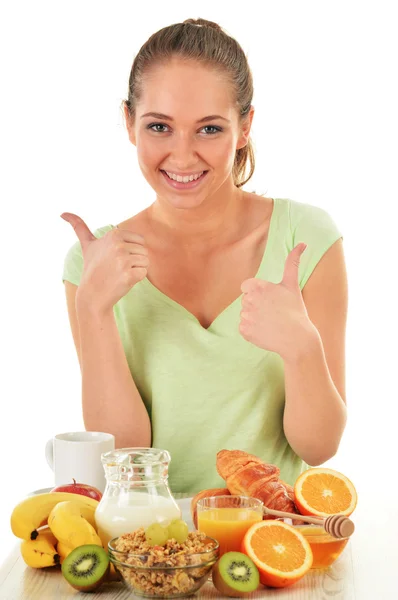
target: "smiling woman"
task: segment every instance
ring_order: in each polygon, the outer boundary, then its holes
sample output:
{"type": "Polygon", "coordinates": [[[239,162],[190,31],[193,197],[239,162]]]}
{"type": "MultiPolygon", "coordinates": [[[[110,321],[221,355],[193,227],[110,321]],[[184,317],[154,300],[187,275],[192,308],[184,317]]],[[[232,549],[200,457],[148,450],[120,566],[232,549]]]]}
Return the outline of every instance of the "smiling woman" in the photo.
{"type": "Polygon", "coordinates": [[[224,486],[215,469],[215,454],[224,448],[245,450],[280,468],[282,480],[292,484],[307,464],[319,464],[335,454],[345,426],[344,379],[344,341],[347,295],[341,233],[327,213],[319,208],[287,199],[262,197],[241,189],[254,173],[254,155],[249,134],[254,116],[252,75],[240,44],[211,21],[189,19],[156,31],[137,53],[131,70],[127,98],[123,105],[129,139],[136,148],[140,170],[157,197],[149,207],[116,226],[108,225],[92,232],[78,215],[64,214],[79,238],[67,255],[63,274],[72,332],[82,371],[83,412],[86,429],[114,433],[117,447],[153,445],[171,451],[170,483],[174,492],[195,493],[205,488],[224,486]]]}

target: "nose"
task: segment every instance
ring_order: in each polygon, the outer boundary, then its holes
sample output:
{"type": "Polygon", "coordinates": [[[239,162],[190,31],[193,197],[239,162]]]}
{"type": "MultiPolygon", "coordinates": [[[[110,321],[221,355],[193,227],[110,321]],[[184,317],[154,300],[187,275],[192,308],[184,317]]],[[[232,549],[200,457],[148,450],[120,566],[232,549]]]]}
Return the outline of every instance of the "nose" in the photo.
{"type": "Polygon", "coordinates": [[[188,135],[175,135],[171,143],[170,154],[170,162],[176,170],[184,172],[195,169],[195,166],[199,163],[198,158],[195,141],[188,135]]]}

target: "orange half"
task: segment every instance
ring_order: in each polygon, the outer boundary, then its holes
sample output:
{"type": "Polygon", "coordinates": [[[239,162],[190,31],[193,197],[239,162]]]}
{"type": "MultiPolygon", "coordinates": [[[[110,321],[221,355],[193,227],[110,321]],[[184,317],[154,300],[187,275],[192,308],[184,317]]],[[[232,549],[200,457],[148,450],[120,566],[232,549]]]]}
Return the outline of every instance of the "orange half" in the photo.
{"type": "Polygon", "coordinates": [[[293,584],[304,576],[312,566],[313,558],[311,547],[303,535],[293,527],[281,521],[271,520],[265,520],[251,526],[245,535],[242,545],[242,551],[251,558],[259,570],[261,584],[272,587],[285,587],[293,584]]]}
{"type": "Polygon", "coordinates": [[[344,475],[335,470],[324,468],[312,468],[302,473],[295,482],[294,490],[295,502],[300,513],[304,515],[327,516],[333,514],[351,515],[355,508],[357,503],[357,494],[354,486],[350,480],[344,475]]]}

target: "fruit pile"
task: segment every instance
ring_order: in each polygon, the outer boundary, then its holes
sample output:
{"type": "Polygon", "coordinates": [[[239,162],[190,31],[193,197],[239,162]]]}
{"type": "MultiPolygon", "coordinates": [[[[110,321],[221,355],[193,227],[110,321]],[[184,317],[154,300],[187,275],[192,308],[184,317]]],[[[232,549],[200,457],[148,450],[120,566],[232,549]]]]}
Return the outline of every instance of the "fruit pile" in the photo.
{"type": "Polygon", "coordinates": [[[49,492],[28,497],[15,507],[11,516],[11,528],[14,534],[21,539],[21,553],[26,565],[35,568],[42,568],[62,565],[62,572],[66,580],[76,589],[83,591],[90,591],[97,588],[109,576],[110,566],[108,554],[103,548],[101,540],[97,534],[94,514],[102,495],[96,488],[74,483],[49,492]],[[60,489],[73,490],[73,493],[66,491],[56,491],[60,489]]]}
{"type": "MultiPolygon", "coordinates": [[[[21,539],[21,553],[26,565],[35,568],[61,566],[63,575],[70,585],[80,591],[91,591],[97,589],[104,581],[119,580],[119,576],[116,572],[97,532],[95,520],[95,511],[103,494],[93,487],[74,483],[45,493],[28,497],[15,507],[11,516],[11,527],[14,534],[21,539]]],[[[257,590],[260,584],[271,587],[284,587],[294,584],[306,574],[313,564],[313,549],[305,536],[299,529],[280,520],[270,519],[252,524],[245,534],[239,551],[225,553],[215,563],[212,569],[213,584],[224,596],[243,597],[257,590]]],[[[311,468],[301,474],[293,486],[295,514],[326,517],[332,514],[352,515],[357,503],[357,496],[354,484],[344,475],[331,469],[321,468],[311,468]]],[[[175,519],[167,524],[155,522],[145,529],[145,541],[155,553],[171,543],[183,544],[199,532],[189,533],[188,524],[180,519],[175,519]]],[[[198,497],[211,495],[212,490],[205,490],[192,499],[191,509],[194,514],[198,497]]],[[[259,487],[258,494],[264,493],[259,487]]]]}
{"type": "MultiPolygon", "coordinates": [[[[306,575],[313,563],[313,553],[310,543],[299,529],[280,520],[268,519],[252,525],[245,534],[240,552],[227,552],[221,557],[213,568],[213,584],[225,596],[242,597],[256,590],[260,583],[269,587],[285,587],[293,584],[306,575]]],[[[298,514],[325,517],[334,514],[349,516],[353,513],[357,503],[356,489],[348,478],[335,470],[323,468],[312,468],[301,474],[294,485],[294,499],[298,514]]],[[[203,497],[211,494],[210,490],[198,493],[198,497],[203,497]]],[[[195,497],[192,502],[192,513],[196,507],[195,497]]]]}

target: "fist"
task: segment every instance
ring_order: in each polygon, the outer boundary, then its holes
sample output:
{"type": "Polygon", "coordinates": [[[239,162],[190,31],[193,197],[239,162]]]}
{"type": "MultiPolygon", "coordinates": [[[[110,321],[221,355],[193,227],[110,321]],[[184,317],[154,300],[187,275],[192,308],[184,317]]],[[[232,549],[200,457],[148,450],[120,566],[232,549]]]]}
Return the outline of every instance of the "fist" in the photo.
{"type": "Polygon", "coordinates": [[[141,235],[129,231],[116,228],[109,231],[102,238],[96,238],[85,223],[79,216],[69,213],[64,213],[60,216],[71,224],[81,244],[84,266],[78,293],[80,300],[84,299],[91,307],[95,307],[102,311],[110,310],[137,283],[146,277],[149,264],[148,253],[144,239],[141,235]]]}
{"type": "Polygon", "coordinates": [[[240,325],[239,330],[244,339],[263,349],[277,353],[283,358],[287,358],[300,339],[302,332],[307,329],[310,323],[299,285],[298,277],[300,258],[307,245],[301,243],[296,246],[287,257],[282,281],[277,284],[256,278],[245,280],[242,284],[241,289],[243,293],[240,325]]]}

